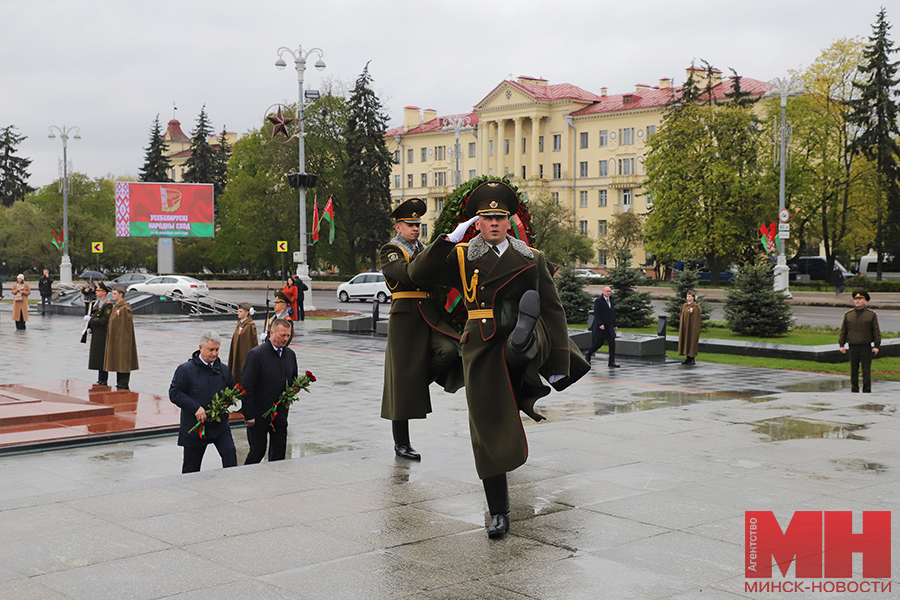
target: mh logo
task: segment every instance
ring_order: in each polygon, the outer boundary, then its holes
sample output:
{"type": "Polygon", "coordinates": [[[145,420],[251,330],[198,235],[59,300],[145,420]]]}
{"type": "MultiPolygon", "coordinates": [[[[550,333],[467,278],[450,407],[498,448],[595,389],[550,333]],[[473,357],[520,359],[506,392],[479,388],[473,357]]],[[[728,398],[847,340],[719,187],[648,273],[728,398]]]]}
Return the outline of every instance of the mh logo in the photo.
{"type": "Polygon", "coordinates": [[[863,578],[891,578],[891,511],[862,511],[863,532],[853,534],[852,511],[796,511],[784,532],[771,511],[746,511],[745,516],[745,578],[771,578],[773,558],[784,577],[795,560],[795,578],[852,578],[852,553],[862,553],[863,578]]]}

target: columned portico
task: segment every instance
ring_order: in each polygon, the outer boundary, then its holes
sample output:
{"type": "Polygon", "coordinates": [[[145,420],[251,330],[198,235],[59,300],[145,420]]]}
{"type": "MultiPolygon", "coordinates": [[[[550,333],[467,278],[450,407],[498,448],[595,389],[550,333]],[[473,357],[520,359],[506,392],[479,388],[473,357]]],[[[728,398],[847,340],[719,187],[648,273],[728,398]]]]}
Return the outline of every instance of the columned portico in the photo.
{"type": "Polygon", "coordinates": [[[521,143],[523,127],[522,128],[523,117],[516,117],[514,120],[514,138],[511,144],[511,150],[514,156],[514,171],[512,174],[513,178],[517,178],[522,177],[521,167],[522,163],[522,148],[521,143]]]}
{"type": "Polygon", "coordinates": [[[530,176],[536,179],[539,175],[539,166],[540,162],[539,145],[540,129],[541,117],[537,115],[533,115],[530,117],[532,126],[531,155],[531,169],[530,176]]]}
{"type": "Polygon", "coordinates": [[[501,178],[504,174],[503,144],[505,125],[506,119],[496,119],[496,140],[494,146],[495,158],[494,175],[501,178]]]}

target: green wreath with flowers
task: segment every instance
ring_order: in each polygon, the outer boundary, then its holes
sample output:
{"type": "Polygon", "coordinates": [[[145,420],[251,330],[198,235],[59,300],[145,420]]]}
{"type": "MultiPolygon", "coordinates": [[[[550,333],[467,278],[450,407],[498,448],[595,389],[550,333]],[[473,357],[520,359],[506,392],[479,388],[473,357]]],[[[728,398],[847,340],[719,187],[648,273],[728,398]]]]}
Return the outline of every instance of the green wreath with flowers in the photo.
{"type": "MultiPolygon", "coordinates": [[[[480,185],[488,181],[499,181],[509,185],[517,195],[519,200],[519,211],[511,217],[511,235],[525,242],[530,246],[535,246],[527,200],[515,185],[510,182],[508,178],[484,175],[460,184],[445,200],[443,210],[436,220],[429,243],[432,243],[442,235],[452,232],[459,224],[469,219],[465,207],[470,194],[480,185]]],[[[432,289],[431,297],[441,315],[457,332],[462,333],[468,314],[459,289],[439,285],[432,289]]],[[[479,234],[472,226],[461,240],[465,243],[479,234]]]]}

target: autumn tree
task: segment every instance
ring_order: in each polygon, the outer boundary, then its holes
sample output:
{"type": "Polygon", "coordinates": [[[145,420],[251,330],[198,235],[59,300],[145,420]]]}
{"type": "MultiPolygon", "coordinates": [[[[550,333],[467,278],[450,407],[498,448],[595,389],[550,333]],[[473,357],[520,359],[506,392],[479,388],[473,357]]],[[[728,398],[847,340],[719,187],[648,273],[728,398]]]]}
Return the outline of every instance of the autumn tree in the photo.
{"type": "Polygon", "coordinates": [[[634,210],[614,215],[607,227],[606,235],[599,238],[596,245],[603,253],[617,260],[622,250],[630,249],[640,244],[643,239],[643,220],[634,210]]]}

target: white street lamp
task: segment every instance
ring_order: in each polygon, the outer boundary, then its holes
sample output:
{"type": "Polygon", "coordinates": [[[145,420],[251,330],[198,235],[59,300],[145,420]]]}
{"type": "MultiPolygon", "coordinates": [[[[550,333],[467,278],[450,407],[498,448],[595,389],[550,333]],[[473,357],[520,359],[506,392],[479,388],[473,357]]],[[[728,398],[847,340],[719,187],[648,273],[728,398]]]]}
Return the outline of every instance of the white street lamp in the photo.
{"type": "MultiPolygon", "coordinates": [[[[316,54],[319,58],[315,64],[315,68],[320,71],[326,68],[322,50],[314,47],[306,52],[299,45],[296,51],[286,47],[278,48],[278,59],[274,65],[279,69],[283,69],[287,66],[283,54],[289,54],[294,60],[299,89],[297,114],[298,122],[298,128],[297,135],[299,143],[299,174],[305,174],[305,141],[304,118],[304,74],[308,57],[312,54],[316,54]]],[[[301,259],[297,267],[297,273],[306,285],[308,289],[312,290],[307,257],[306,200],[306,189],[302,184],[299,190],[299,207],[300,245],[301,259]]],[[[311,301],[312,293],[304,295],[304,310],[316,310],[311,301]]]]}
{"type": "MultiPolygon", "coordinates": [[[[789,78],[776,78],[768,82],[771,87],[764,97],[769,98],[780,96],[781,116],[780,154],[779,158],[780,168],[779,191],[779,217],[785,208],[785,181],[786,159],[786,109],[788,97],[794,97],[803,93],[802,80],[795,77],[789,78]]],[[[774,289],[783,291],[788,298],[792,297],[789,288],[789,269],[786,263],[784,239],[780,236],[780,240],[776,267],[774,269],[774,289]]],[[[780,217],[777,222],[781,223],[780,217]]]]}
{"type": "Polygon", "coordinates": [[[455,187],[461,186],[461,176],[459,163],[460,149],[460,145],[459,140],[461,132],[468,132],[475,129],[471,123],[471,119],[467,116],[452,116],[443,118],[444,126],[441,131],[454,131],[455,135],[455,148],[454,152],[455,160],[455,187]]]}
{"type": "Polygon", "coordinates": [[[68,191],[67,172],[68,168],[67,157],[67,143],[69,138],[69,134],[74,132],[73,139],[77,140],[81,140],[80,130],[77,126],[71,127],[62,126],[61,128],[56,126],[50,126],[48,138],[55,139],[58,132],[63,145],[63,218],[64,222],[63,227],[63,255],[60,267],[60,283],[68,284],[72,284],[72,266],[69,254],[68,209],[68,191]]]}

